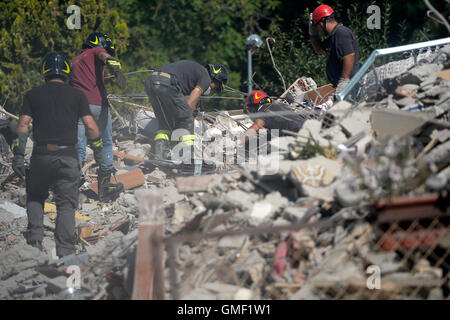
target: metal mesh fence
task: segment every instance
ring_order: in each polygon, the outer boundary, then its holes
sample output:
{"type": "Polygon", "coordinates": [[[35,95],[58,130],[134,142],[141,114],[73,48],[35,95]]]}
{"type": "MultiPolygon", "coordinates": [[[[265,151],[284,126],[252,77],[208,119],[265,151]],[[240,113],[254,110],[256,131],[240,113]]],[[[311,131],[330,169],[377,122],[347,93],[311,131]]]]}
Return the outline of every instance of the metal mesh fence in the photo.
{"type": "Polygon", "coordinates": [[[274,299],[278,300],[295,299],[449,299],[450,240],[448,219],[449,209],[440,207],[438,197],[432,196],[424,200],[411,199],[399,204],[393,200],[383,207],[374,209],[374,214],[364,218],[348,219],[318,219],[314,216],[307,222],[274,226],[270,225],[248,229],[234,225],[231,229],[225,224],[210,232],[179,234],[165,239],[168,256],[168,297],[178,299],[274,299]]]}
{"type": "Polygon", "coordinates": [[[450,37],[442,39],[424,42],[411,45],[375,50],[360,69],[347,86],[339,95],[339,100],[347,100],[354,103],[359,102],[375,97],[380,91],[389,87],[388,82],[403,74],[409,69],[421,61],[426,60],[432,61],[438,57],[439,49],[450,43],[450,37]]]}

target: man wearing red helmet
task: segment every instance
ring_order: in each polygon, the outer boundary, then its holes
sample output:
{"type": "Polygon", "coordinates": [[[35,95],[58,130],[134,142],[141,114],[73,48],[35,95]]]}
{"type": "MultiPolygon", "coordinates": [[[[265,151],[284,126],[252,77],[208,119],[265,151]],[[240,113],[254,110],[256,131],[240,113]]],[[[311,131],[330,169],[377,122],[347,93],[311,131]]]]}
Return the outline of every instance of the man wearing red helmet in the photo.
{"type": "Polygon", "coordinates": [[[355,75],[359,68],[359,52],[357,39],[350,29],[344,26],[335,19],[335,13],[333,9],[327,5],[323,4],[316,8],[311,15],[311,19],[309,25],[309,32],[312,44],[314,49],[317,54],[321,54],[328,53],[328,59],[326,69],[328,79],[336,88],[336,94],[340,93],[348,83],[351,77],[355,75]],[[319,35],[328,37],[323,42],[319,40],[319,35]]]}
{"type": "Polygon", "coordinates": [[[305,119],[302,115],[296,113],[287,105],[283,103],[273,103],[273,101],[267,94],[259,90],[257,90],[250,93],[245,102],[245,106],[244,108],[245,112],[251,114],[250,116],[254,121],[253,125],[246,131],[244,139],[246,142],[262,128],[283,130],[283,129],[295,132],[298,132],[301,128],[305,119]]]}

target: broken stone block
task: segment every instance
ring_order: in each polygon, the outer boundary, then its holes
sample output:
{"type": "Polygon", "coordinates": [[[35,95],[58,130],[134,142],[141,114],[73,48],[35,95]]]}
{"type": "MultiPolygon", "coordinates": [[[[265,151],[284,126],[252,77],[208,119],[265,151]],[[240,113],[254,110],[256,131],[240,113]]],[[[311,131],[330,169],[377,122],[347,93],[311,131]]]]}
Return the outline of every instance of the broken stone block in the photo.
{"type": "Polygon", "coordinates": [[[403,262],[397,259],[397,254],[394,252],[369,252],[365,257],[370,264],[379,266],[382,274],[385,274],[399,271],[404,265],[403,262]]]}
{"type": "Polygon", "coordinates": [[[356,148],[356,152],[357,156],[362,157],[364,157],[370,145],[374,142],[374,138],[369,134],[367,134],[367,135],[357,142],[355,146],[356,148]]]}
{"type": "Polygon", "coordinates": [[[183,202],[179,202],[175,203],[174,216],[173,214],[172,223],[175,224],[180,224],[188,220],[189,218],[192,214],[192,209],[188,201],[181,201],[183,202]]]}
{"type": "Polygon", "coordinates": [[[219,240],[218,245],[221,248],[230,248],[237,249],[242,247],[244,243],[248,240],[248,236],[244,235],[240,236],[228,236],[224,237],[219,240]]]}
{"type": "Polygon", "coordinates": [[[400,82],[401,85],[410,84],[414,84],[419,85],[425,80],[432,76],[436,77],[436,73],[442,69],[439,65],[426,63],[421,63],[408,71],[405,75],[401,77],[400,82]]]}
{"type": "Polygon", "coordinates": [[[225,195],[224,200],[233,203],[237,204],[241,209],[242,210],[248,210],[252,208],[253,204],[257,199],[258,197],[259,196],[253,193],[247,193],[243,191],[239,190],[232,190],[225,195]]]}
{"type": "Polygon", "coordinates": [[[363,131],[367,132],[371,129],[370,122],[370,118],[372,111],[369,109],[363,108],[365,109],[359,109],[352,112],[350,116],[346,117],[342,120],[341,124],[344,128],[346,130],[353,136],[363,131]]]}
{"type": "Polygon", "coordinates": [[[431,266],[429,261],[425,259],[420,259],[415,265],[413,269],[413,272],[421,274],[429,274],[433,276],[438,278],[442,278],[443,274],[443,270],[440,268],[436,268],[431,266]]]}
{"type": "Polygon", "coordinates": [[[304,143],[308,141],[308,139],[310,136],[314,138],[318,137],[320,132],[321,128],[322,125],[320,121],[313,119],[308,119],[303,123],[302,127],[298,133],[302,136],[298,138],[299,141],[304,143]]]}
{"type": "Polygon", "coordinates": [[[337,161],[331,160],[322,156],[317,157],[306,160],[296,161],[296,166],[292,168],[288,176],[288,177],[297,188],[302,196],[317,197],[327,201],[331,200],[333,193],[333,181],[340,176],[341,166],[337,161]]]}
{"type": "MultiPolygon", "coordinates": [[[[144,150],[145,149],[139,148],[135,148],[137,149],[133,149],[127,152],[128,155],[140,158],[145,158],[146,154],[144,150]]],[[[124,158],[124,161],[125,165],[131,166],[140,164],[142,162],[140,161],[124,158]]]]}
{"type": "Polygon", "coordinates": [[[253,296],[253,292],[251,290],[244,288],[240,288],[236,293],[234,296],[234,300],[251,300],[253,296]]]}
{"type": "Polygon", "coordinates": [[[297,207],[290,207],[286,208],[283,212],[284,217],[289,221],[293,222],[293,223],[301,221],[304,217],[306,213],[309,210],[307,209],[309,208],[296,206],[297,207]]]}
{"type": "Polygon", "coordinates": [[[336,199],[342,207],[351,207],[361,203],[361,202],[367,198],[367,194],[365,191],[352,189],[348,184],[349,183],[342,183],[335,189],[335,193],[336,199]]]}
{"type": "Polygon", "coordinates": [[[350,261],[336,261],[330,264],[331,269],[334,269],[333,272],[326,272],[328,271],[320,272],[311,278],[310,282],[313,287],[320,288],[341,288],[346,287],[350,285],[361,288],[366,286],[366,277],[363,273],[361,269],[354,263],[350,261]]]}
{"type": "Polygon", "coordinates": [[[343,144],[347,139],[346,135],[341,130],[340,126],[331,126],[333,127],[323,130],[321,134],[323,138],[331,142],[332,146],[333,145],[336,149],[339,144],[343,144]]]}
{"type": "Polygon", "coordinates": [[[352,106],[350,102],[343,100],[334,104],[332,108],[326,113],[324,120],[324,122],[328,122],[330,126],[333,122],[338,121],[347,114],[350,110],[352,106]]]}
{"type": "Polygon", "coordinates": [[[441,286],[442,279],[434,276],[430,274],[414,274],[407,272],[397,272],[391,274],[385,275],[382,279],[382,286],[383,290],[392,291],[398,291],[408,287],[417,287],[430,288],[437,287],[441,286]]]}
{"type": "Polygon", "coordinates": [[[396,104],[400,106],[401,107],[405,107],[410,106],[417,105],[417,100],[413,98],[409,97],[405,97],[399,100],[396,100],[396,104]]]}
{"type": "Polygon", "coordinates": [[[436,147],[428,153],[424,155],[422,159],[423,159],[424,162],[429,164],[434,163],[442,163],[447,161],[447,163],[450,156],[450,141],[448,141],[436,147]]]}
{"type": "Polygon", "coordinates": [[[277,212],[288,204],[288,200],[284,197],[277,191],[266,195],[265,199],[263,201],[259,201],[254,204],[250,216],[249,224],[253,225],[258,225],[268,220],[272,219],[277,212]]]}

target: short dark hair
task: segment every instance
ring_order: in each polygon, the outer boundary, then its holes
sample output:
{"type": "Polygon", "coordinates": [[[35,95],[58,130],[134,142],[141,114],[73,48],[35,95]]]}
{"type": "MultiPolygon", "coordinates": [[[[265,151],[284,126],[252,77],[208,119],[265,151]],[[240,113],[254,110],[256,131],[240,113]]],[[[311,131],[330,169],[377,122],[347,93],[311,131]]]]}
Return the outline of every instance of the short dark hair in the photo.
{"type": "Polygon", "coordinates": [[[44,80],[49,81],[55,79],[59,79],[65,82],[66,82],[67,79],[64,76],[60,75],[52,75],[44,78],[46,79],[44,80]]]}
{"type": "Polygon", "coordinates": [[[332,14],[324,19],[327,21],[336,21],[336,18],[335,13],[332,13],[332,14]]]}

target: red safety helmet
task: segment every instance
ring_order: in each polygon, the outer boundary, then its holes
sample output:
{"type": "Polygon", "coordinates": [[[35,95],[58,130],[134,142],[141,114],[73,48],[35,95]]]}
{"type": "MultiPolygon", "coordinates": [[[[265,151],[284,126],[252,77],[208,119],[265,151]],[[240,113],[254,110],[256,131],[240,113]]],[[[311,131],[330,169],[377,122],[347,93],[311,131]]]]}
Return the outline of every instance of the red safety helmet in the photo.
{"type": "Polygon", "coordinates": [[[322,4],[315,9],[312,15],[312,21],[314,25],[315,25],[320,22],[320,20],[329,16],[333,14],[335,12],[334,11],[330,6],[323,4],[322,4]]]}
{"type": "Polygon", "coordinates": [[[256,112],[259,106],[267,103],[271,103],[272,101],[270,97],[265,93],[264,92],[259,90],[255,90],[248,95],[245,102],[245,109],[248,111],[252,112],[256,112]]]}

